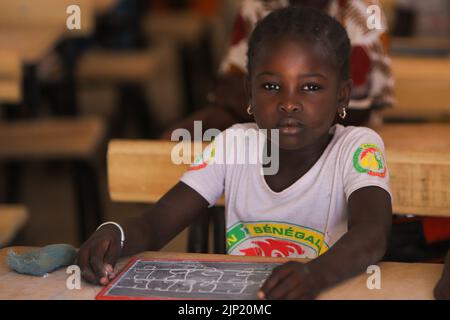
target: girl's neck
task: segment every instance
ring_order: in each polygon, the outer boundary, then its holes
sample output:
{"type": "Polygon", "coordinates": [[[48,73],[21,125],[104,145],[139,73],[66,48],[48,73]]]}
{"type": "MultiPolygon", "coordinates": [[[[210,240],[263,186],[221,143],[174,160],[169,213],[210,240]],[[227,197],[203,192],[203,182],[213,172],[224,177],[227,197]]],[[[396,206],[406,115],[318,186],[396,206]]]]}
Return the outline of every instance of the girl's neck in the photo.
{"type": "Polygon", "coordinates": [[[297,150],[289,150],[279,149],[279,172],[294,172],[298,170],[303,171],[302,168],[307,170],[313,166],[314,164],[320,157],[332,139],[332,134],[331,136],[328,132],[322,136],[313,144],[304,148],[297,150]]]}
{"type": "MultiPolygon", "coordinates": [[[[322,136],[313,144],[298,150],[291,150],[279,149],[279,159],[278,157],[279,169],[277,175],[297,175],[296,173],[302,175],[312,167],[317,161],[325,150],[331,140],[333,136],[327,133],[322,136]]],[[[273,154],[270,149],[272,145],[270,141],[266,141],[266,148],[268,148],[268,153],[273,154]]]]}
{"type": "MultiPolygon", "coordinates": [[[[332,135],[326,133],[317,140],[315,144],[304,148],[300,150],[279,150],[279,171],[274,175],[264,175],[264,178],[269,188],[275,192],[281,192],[292,185],[314,166],[332,139],[332,135]]],[[[270,146],[269,142],[266,146],[270,146]]]]}

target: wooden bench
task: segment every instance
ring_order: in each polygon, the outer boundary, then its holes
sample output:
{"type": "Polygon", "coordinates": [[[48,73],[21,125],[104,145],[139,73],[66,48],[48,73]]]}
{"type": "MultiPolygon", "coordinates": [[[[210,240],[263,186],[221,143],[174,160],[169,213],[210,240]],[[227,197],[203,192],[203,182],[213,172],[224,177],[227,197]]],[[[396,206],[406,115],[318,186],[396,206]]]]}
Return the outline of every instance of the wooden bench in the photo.
{"type": "MultiPolygon", "coordinates": [[[[63,161],[71,163],[72,173],[72,179],[77,199],[80,241],[84,241],[90,233],[94,231],[102,219],[98,182],[94,168],[93,159],[101,149],[105,136],[105,126],[102,119],[93,117],[87,118],[71,118],[63,119],[59,118],[27,120],[19,120],[7,122],[0,122],[0,160],[8,164],[10,168],[7,172],[7,184],[9,189],[14,189],[19,194],[19,189],[12,186],[19,184],[20,172],[17,168],[20,164],[32,161],[63,161]]],[[[18,199],[11,199],[7,202],[18,201],[18,199]]],[[[20,198],[17,194],[12,198],[20,198]]]]}
{"type": "MultiPolygon", "coordinates": [[[[25,79],[22,100],[34,114],[39,101],[36,66],[55,46],[63,36],[65,40],[90,35],[94,30],[95,20],[97,15],[113,7],[119,0],[40,0],[38,4],[29,0],[1,0],[0,5],[0,51],[5,50],[11,51],[16,55],[21,67],[25,67],[23,78],[25,79]],[[80,29],[69,30],[67,26],[68,15],[67,8],[72,5],[80,6],[80,29]]],[[[21,85],[17,82],[0,82],[0,101],[18,103],[21,85]]],[[[67,100],[65,104],[72,113],[76,112],[76,99],[69,97],[75,93],[71,92],[66,94],[67,100]]],[[[66,82],[71,83],[73,77],[70,66],[76,62],[72,61],[66,63],[66,82]]],[[[0,68],[4,62],[0,58],[0,68]]],[[[74,50],[66,50],[63,52],[71,52],[74,50]]],[[[72,44],[65,42],[65,46],[72,44]]]]}
{"type": "Polygon", "coordinates": [[[98,147],[104,137],[104,124],[101,119],[93,117],[76,119],[66,118],[59,118],[28,120],[22,120],[7,122],[0,122],[0,158],[5,160],[26,159],[40,160],[59,159],[85,159],[91,157],[98,147]]]}
{"type": "Polygon", "coordinates": [[[40,0],[38,5],[32,0],[2,0],[0,3],[0,29],[11,31],[19,29],[25,30],[48,29],[52,29],[67,36],[75,35],[77,36],[90,34],[94,31],[96,15],[106,12],[114,7],[120,0],[40,0]],[[76,5],[80,7],[80,29],[69,30],[66,25],[69,15],[66,11],[70,5],[76,5]]]}
{"type": "Polygon", "coordinates": [[[0,205],[0,248],[6,246],[14,238],[16,234],[23,226],[26,222],[28,218],[28,213],[25,207],[18,205],[0,205]]]}
{"type": "Polygon", "coordinates": [[[26,111],[30,113],[34,113],[39,103],[39,88],[37,70],[37,65],[52,51],[61,35],[61,30],[49,27],[13,29],[4,29],[0,27],[0,52],[5,52],[11,57],[6,60],[0,60],[0,68],[5,68],[4,65],[9,69],[14,65],[21,71],[20,80],[16,76],[14,81],[8,81],[3,89],[10,98],[5,101],[16,104],[23,103],[26,107],[26,111]],[[12,62],[12,66],[8,65],[8,60],[12,62]]]}
{"type": "Polygon", "coordinates": [[[180,65],[182,69],[181,78],[184,93],[186,114],[194,112],[204,101],[204,88],[197,83],[206,83],[212,81],[215,73],[214,59],[212,49],[212,23],[206,18],[192,11],[186,10],[177,12],[152,12],[143,19],[143,31],[152,43],[168,43],[175,46],[178,50],[180,65]]]}
{"type": "Polygon", "coordinates": [[[94,0],[94,5],[96,13],[101,14],[106,12],[110,10],[121,1],[117,0],[94,0]]]}
{"type": "Polygon", "coordinates": [[[88,34],[92,32],[94,28],[94,15],[97,8],[95,1],[87,0],[40,0],[38,6],[34,1],[26,0],[2,0],[0,3],[0,29],[10,30],[19,29],[28,29],[30,30],[42,28],[51,28],[62,33],[67,32],[67,34],[88,34]],[[79,6],[81,11],[80,18],[80,29],[68,30],[66,25],[69,14],[65,12],[70,5],[75,5],[79,6]]]}
{"type": "Polygon", "coordinates": [[[144,20],[144,24],[143,28],[148,36],[155,41],[170,41],[187,45],[193,45],[200,41],[206,26],[204,18],[194,12],[186,11],[180,12],[168,12],[150,13],[144,20]]]}
{"type": "Polygon", "coordinates": [[[394,37],[391,39],[391,43],[390,47],[393,55],[404,56],[420,56],[424,57],[426,56],[430,57],[445,56],[450,54],[450,38],[444,37],[414,36],[416,37],[394,37]]]}
{"type": "Polygon", "coordinates": [[[157,201],[178,182],[182,175],[188,168],[188,164],[176,165],[171,162],[171,150],[178,143],[159,140],[112,140],[109,144],[107,157],[108,165],[108,180],[109,192],[112,200],[118,201],[149,202],[153,203],[157,201]]]}
{"type": "Polygon", "coordinates": [[[16,103],[20,102],[21,98],[21,91],[22,71],[20,62],[17,56],[13,52],[5,51],[0,51],[0,104],[5,103],[16,103]]]}
{"type": "MultiPolygon", "coordinates": [[[[189,165],[174,165],[171,160],[170,153],[176,143],[158,140],[112,140],[108,148],[108,186],[111,199],[117,201],[156,203],[161,197],[175,185],[189,165]]],[[[209,245],[213,247],[215,253],[224,253],[224,245],[225,234],[223,216],[223,208],[224,201],[223,196],[217,204],[222,207],[209,209],[208,213],[199,217],[189,228],[187,247],[187,252],[207,253],[209,245]],[[210,221],[215,222],[212,224],[214,237],[213,242],[209,241],[209,233],[210,221]]],[[[191,150],[192,160],[195,153],[195,149],[191,150]]]]}
{"type": "Polygon", "coordinates": [[[394,107],[383,112],[384,118],[416,118],[433,119],[450,118],[450,58],[428,58],[406,57],[393,57],[392,66],[395,79],[395,93],[397,102],[394,107]]]}
{"type": "Polygon", "coordinates": [[[152,102],[145,91],[148,85],[153,81],[157,80],[161,68],[167,61],[165,56],[166,48],[158,46],[152,49],[140,50],[129,49],[117,51],[95,50],[86,52],[81,59],[77,71],[76,75],[82,86],[91,87],[94,85],[111,85],[115,87],[119,94],[116,110],[115,118],[111,120],[111,127],[117,132],[113,135],[121,135],[122,133],[125,120],[134,117],[139,126],[141,138],[149,138],[157,135],[158,125],[151,113],[154,112],[152,102]]]}
{"type": "Polygon", "coordinates": [[[155,73],[162,58],[159,50],[128,50],[118,51],[94,50],[86,53],[80,60],[77,75],[82,82],[110,82],[114,83],[129,82],[133,82],[144,83],[156,75],[155,73]]]}

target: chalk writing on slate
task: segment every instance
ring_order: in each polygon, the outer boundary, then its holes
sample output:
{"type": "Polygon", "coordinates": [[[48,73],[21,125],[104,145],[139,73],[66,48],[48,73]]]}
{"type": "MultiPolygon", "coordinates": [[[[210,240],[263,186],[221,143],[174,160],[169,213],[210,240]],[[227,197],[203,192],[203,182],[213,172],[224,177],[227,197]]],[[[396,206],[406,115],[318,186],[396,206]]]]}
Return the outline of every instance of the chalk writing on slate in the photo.
{"type": "Polygon", "coordinates": [[[256,299],[257,291],[271,273],[272,269],[281,264],[277,263],[253,262],[236,262],[186,261],[177,261],[138,259],[128,267],[129,268],[103,292],[103,298],[153,298],[196,299],[256,299]]]}

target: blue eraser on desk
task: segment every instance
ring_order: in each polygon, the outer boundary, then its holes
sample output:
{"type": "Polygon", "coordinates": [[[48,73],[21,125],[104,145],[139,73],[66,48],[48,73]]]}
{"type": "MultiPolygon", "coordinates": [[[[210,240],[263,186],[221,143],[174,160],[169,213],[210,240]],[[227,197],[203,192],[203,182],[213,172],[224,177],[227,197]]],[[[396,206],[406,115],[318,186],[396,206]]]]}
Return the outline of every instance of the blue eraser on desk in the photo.
{"type": "Polygon", "coordinates": [[[48,273],[65,266],[71,265],[75,262],[77,255],[77,251],[73,246],[65,244],[54,244],[28,252],[22,254],[18,254],[11,250],[8,252],[7,257],[8,266],[12,269],[19,273],[37,276],[43,276],[48,273]]]}

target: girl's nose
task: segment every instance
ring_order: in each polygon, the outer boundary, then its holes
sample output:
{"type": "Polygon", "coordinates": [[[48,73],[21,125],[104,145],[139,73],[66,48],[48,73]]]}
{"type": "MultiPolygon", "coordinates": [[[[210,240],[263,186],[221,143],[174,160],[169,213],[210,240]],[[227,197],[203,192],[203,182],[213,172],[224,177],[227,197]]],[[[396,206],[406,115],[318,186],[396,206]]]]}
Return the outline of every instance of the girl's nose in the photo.
{"type": "Polygon", "coordinates": [[[288,113],[292,113],[301,111],[302,108],[300,104],[292,103],[283,103],[278,106],[278,110],[281,112],[288,113]]]}

